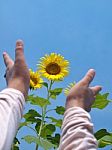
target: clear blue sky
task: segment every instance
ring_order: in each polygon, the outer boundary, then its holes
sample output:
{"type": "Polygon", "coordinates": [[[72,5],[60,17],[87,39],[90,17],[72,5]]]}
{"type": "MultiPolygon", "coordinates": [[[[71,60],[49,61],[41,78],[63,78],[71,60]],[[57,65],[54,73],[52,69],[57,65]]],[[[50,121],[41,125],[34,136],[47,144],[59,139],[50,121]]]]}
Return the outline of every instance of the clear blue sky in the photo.
{"type": "MultiPolygon", "coordinates": [[[[29,67],[35,69],[37,61],[40,57],[47,53],[54,52],[60,53],[66,57],[70,62],[71,71],[69,76],[65,80],[65,81],[62,85],[62,87],[66,86],[69,82],[75,81],[79,81],[89,68],[94,68],[97,73],[95,80],[92,84],[100,84],[104,87],[102,92],[109,92],[111,93],[112,89],[112,25],[112,1],[110,0],[59,0],[35,0],[31,1],[27,0],[0,0],[0,84],[0,89],[3,89],[5,86],[5,81],[3,81],[3,77],[5,69],[2,57],[2,53],[5,49],[14,59],[14,53],[15,41],[20,38],[24,40],[25,46],[25,56],[29,67]]],[[[106,128],[110,131],[112,131],[112,103],[103,111],[101,111],[96,109],[92,110],[91,114],[93,122],[95,127],[95,131],[102,128],[106,128]]],[[[33,145],[29,145],[24,142],[21,145],[21,150],[33,149],[33,145]]],[[[60,96],[57,102],[60,104],[64,105],[65,96],[60,96]]],[[[27,134],[28,132],[26,129],[23,133],[27,134]]],[[[110,95],[110,100],[112,97],[112,93],[110,95]]],[[[108,150],[108,148],[104,148],[104,150],[108,150]]]]}

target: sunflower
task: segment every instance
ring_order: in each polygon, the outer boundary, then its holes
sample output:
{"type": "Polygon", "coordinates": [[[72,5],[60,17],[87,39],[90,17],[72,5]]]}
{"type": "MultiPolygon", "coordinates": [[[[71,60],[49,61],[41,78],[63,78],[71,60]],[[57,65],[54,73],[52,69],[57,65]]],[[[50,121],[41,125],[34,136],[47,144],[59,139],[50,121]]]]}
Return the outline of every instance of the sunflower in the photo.
{"type": "Polygon", "coordinates": [[[41,73],[43,77],[47,78],[49,80],[54,80],[56,81],[61,80],[66,76],[68,75],[69,71],[68,69],[69,63],[68,61],[64,59],[64,57],[59,54],[53,53],[49,54],[51,55],[46,55],[39,60],[41,60],[39,64],[38,63],[40,73],[41,73]]]}
{"type": "Polygon", "coordinates": [[[67,97],[67,94],[68,96],[70,89],[77,83],[73,82],[71,83],[67,86],[68,87],[64,89],[64,93],[67,97]]]}
{"type": "Polygon", "coordinates": [[[29,73],[30,71],[30,89],[34,89],[41,88],[42,87],[43,79],[41,78],[39,73],[37,72],[33,72],[30,68],[29,73]]]}

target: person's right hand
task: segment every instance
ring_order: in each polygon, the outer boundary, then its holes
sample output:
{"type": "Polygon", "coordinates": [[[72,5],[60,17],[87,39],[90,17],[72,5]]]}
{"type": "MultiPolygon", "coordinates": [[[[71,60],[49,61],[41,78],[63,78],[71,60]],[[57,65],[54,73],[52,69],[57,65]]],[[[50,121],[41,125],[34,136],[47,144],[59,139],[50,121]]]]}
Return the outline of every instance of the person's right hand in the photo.
{"type": "Polygon", "coordinates": [[[68,108],[75,107],[80,107],[84,109],[89,112],[91,109],[91,107],[95,100],[96,94],[98,94],[98,92],[102,89],[101,86],[99,86],[89,87],[89,85],[94,78],[95,74],[95,70],[94,69],[90,69],[82,80],[78,82],[75,86],[71,88],[67,97],[66,104],[66,111],[68,108]]]}
{"type": "Polygon", "coordinates": [[[30,77],[28,68],[25,62],[24,54],[23,49],[23,41],[19,40],[16,42],[15,57],[15,61],[13,61],[5,51],[3,54],[4,62],[6,66],[6,80],[8,88],[11,88],[16,89],[22,92],[25,98],[27,97],[29,87],[30,77]]]}

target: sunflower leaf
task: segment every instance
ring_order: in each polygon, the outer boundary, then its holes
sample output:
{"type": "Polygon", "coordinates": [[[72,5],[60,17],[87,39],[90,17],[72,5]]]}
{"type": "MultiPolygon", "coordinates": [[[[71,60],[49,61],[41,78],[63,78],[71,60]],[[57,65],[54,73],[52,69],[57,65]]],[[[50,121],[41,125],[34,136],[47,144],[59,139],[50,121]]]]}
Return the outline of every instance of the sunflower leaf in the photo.
{"type": "Polygon", "coordinates": [[[53,117],[49,117],[47,118],[51,119],[52,123],[55,123],[55,126],[59,127],[60,129],[62,125],[62,119],[57,119],[53,117]]]}
{"type": "Polygon", "coordinates": [[[55,109],[57,114],[63,115],[65,111],[65,108],[62,106],[57,106],[56,109],[55,109]]]}
{"type": "Polygon", "coordinates": [[[112,100],[108,100],[108,97],[109,93],[104,93],[106,94],[98,94],[96,97],[96,99],[93,105],[92,104],[92,108],[96,108],[101,109],[105,108],[111,101],[112,100]]]}
{"type": "Polygon", "coordinates": [[[110,134],[109,131],[108,133],[106,129],[102,129],[98,131],[93,135],[96,137],[97,141],[98,140],[105,136],[110,134]]]}
{"type": "Polygon", "coordinates": [[[26,121],[28,122],[24,121],[26,122],[21,122],[19,126],[19,129],[32,123],[33,122],[30,122],[26,121]]]}
{"type": "Polygon", "coordinates": [[[63,88],[56,88],[52,90],[50,90],[51,95],[52,94],[58,95],[62,92],[63,88]]]}
{"type": "Polygon", "coordinates": [[[41,123],[41,120],[38,120],[35,126],[35,128],[38,134],[39,134],[40,127],[41,123]]]}
{"type": "Polygon", "coordinates": [[[112,145],[112,133],[109,133],[106,129],[102,129],[98,131],[94,134],[96,138],[98,141],[98,147],[101,148],[106,147],[108,145],[112,145]]]}
{"type": "Polygon", "coordinates": [[[57,96],[55,95],[50,95],[51,98],[55,100],[56,100],[57,96]]]}
{"type": "Polygon", "coordinates": [[[55,136],[48,135],[47,138],[51,143],[57,145],[58,148],[59,146],[60,138],[60,134],[58,133],[56,133],[55,136]]]}
{"type": "Polygon", "coordinates": [[[11,146],[14,147],[10,150],[19,150],[19,147],[15,145],[11,146]]]}
{"type": "Polygon", "coordinates": [[[63,88],[55,88],[55,89],[48,91],[50,92],[50,96],[52,99],[56,99],[56,97],[62,93],[63,88]]]}
{"type": "Polygon", "coordinates": [[[49,135],[51,135],[55,132],[56,128],[55,125],[51,124],[48,124],[44,126],[41,132],[41,137],[45,138],[49,135]]]}
{"type": "Polygon", "coordinates": [[[23,117],[25,118],[26,122],[30,122],[34,123],[37,122],[38,118],[42,117],[41,116],[36,110],[30,109],[32,110],[29,110],[26,114],[25,113],[23,117]]]}
{"type": "Polygon", "coordinates": [[[13,142],[11,150],[19,150],[19,146],[20,144],[19,140],[15,137],[13,142]]]}
{"type": "Polygon", "coordinates": [[[41,116],[36,110],[32,109],[31,109],[22,117],[26,118],[33,117],[41,117],[41,116]]]}
{"type": "Polygon", "coordinates": [[[34,143],[40,146],[46,150],[48,150],[52,148],[56,148],[57,146],[53,144],[46,139],[41,138],[29,135],[26,136],[22,138],[22,139],[26,141],[26,142],[30,144],[33,143],[34,143]]]}
{"type": "Polygon", "coordinates": [[[48,83],[46,82],[42,82],[43,85],[48,88],[48,83]]]}
{"type": "Polygon", "coordinates": [[[107,135],[102,138],[98,141],[98,147],[101,148],[105,147],[109,145],[112,145],[112,134],[108,135],[107,135]]]}
{"type": "Polygon", "coordinates": [[[29,95],[27,99],[32,105],[37,105],[41,107],[43,107],[47,105],[51,105],[50,104],[49,100],[46,99],[38,96],[30,95],[29,95]]]}

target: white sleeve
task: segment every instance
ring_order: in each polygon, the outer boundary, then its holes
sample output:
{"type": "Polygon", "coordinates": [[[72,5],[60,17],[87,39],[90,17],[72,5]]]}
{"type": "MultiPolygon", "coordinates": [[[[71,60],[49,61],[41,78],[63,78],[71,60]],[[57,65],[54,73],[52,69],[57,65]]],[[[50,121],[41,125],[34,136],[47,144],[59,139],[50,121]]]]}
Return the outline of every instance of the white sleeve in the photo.
{"type": "Polygon", "coordinates": [[[62,134],[60,142],[59,150],[96,150],[97,148],[97,142],[93,134],[93,124],[91,123],[91,119],[89,113],[86,112],[86,111],[79,107],[73,107],[71,108],[70,108],[65,112],[64,117],[62,128],[62,134]]]}
{"type": "Polygon", "coordinates": [[[17,131],[19,125],[20,119],[21,119],[24,107],[25,100],[23,94],[19,91],[14,89],[8,88],[0,92],[0,150],[10,150],[11,148],[12,143],[17,131]]]}

